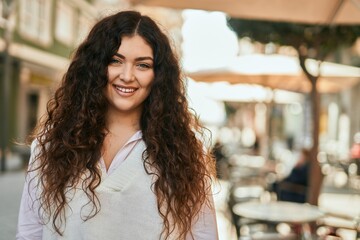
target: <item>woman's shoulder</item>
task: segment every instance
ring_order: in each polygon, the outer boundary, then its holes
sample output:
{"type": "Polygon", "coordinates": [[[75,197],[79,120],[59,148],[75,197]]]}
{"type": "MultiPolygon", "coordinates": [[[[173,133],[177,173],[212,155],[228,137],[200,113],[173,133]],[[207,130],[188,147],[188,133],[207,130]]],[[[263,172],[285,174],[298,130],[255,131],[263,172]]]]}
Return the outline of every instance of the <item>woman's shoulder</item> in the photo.
{"type": "Polygon", "coordinates": [[[41,151],[41,147],[40,142],[38,138],[36,138],[32,140],[30,147],[30,154],[29,167],[31,163],[32,164],[33,164],[39,155],[41,151]]]}
{"type": "Polygon", "coordinates": [[[32,153],[39,144],[39,142],[37,138],[33,139],[30,146],[31,150],[32,153]]]}

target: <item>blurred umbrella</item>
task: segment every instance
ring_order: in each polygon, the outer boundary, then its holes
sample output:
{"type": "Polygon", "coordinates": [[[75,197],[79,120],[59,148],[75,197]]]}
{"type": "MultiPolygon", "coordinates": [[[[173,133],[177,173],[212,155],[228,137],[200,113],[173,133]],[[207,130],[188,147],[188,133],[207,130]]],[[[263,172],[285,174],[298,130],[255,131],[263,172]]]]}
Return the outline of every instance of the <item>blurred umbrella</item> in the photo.
{"type": "Polygon", "coordinates": [[[275,0],[271,1],[267,0],[195,0],[183,0],[179,1],[169,0],[127,0],[134,4],[141,4],[149,6],[157,6],[181,9],[198,9],[212,11],[221,11],[227,13],[232,17],[248,19],[257,19],[275,21],[295,22],[313,24],[360,24],[360,0],[275,0]]]}
{"type": "Polygon", "coordinates": [[[189,78],[188,85],[188,92],[190,99],[196,98],[199,96],[207,98],[212,100],[224,102],[224,101],[233,102],[263,102],[267,103],[273,101],[280,104],[290,104],[304,101],[304,96],[300,93],[296,93],[284,90],[278,90],[280,89],[272,90],[263,86],[255,84],[231,84],[228,82],[221,81],[223,82],[195,82],[193,79],[189,78]]]}
{"type": "Polygon", "coordinates": [[[187,86],[187,93],[189,102],[189,106],[194,110],[199,117],[201,121],[207,125],[218,126],[222,126],[226,118],[225,106],[223,102],[213,98],[209,97],[206,93],[207,91],[201,88],[199,84],[190,79],[189,80],[187,86]]]}
{"type": "MultiPolygon", "coordinates": [[[[233,60],[231,64],[225,68],[211,69],[206,69],[187,73],[190,77],[197,81],[204,82],[215,82],[224,81],[235,84],[238,83],[248,83],[261,85],[275,89],[279,89],[297,92],[307,93],[311,91],[311,85],[300,66],[298,58],[275,54],[271,55],[255,54],[240,56],[233,60]]],[[[305,64],[311,73],[317,75],[318,70],[320,75],[318,85],[318,89],[320,93],[335,93],[351,87],[360,81],[360,68],[327,62],[323,62],[319,70],[317,61],[311,59],[307,59],[305,64]]]]}

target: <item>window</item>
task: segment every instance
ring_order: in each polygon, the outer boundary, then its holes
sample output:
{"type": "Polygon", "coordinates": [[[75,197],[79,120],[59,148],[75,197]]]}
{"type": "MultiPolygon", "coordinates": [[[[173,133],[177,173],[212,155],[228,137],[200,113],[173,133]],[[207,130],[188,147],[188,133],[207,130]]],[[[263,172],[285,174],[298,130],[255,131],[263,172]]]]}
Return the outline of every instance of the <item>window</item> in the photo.
{"type": "Polygon", "coordinates": [[[52,0],[20,0],[20,34],[24,37],[33,41],[35,41],[43,45],[49,45],[51,42],[50,28],[51,20],[51,6],[52,0]]]}
{"type": "Polygon", "coordinates": [[[77,44],[82,42],[86,37],[89,32],[91,27],[92,27],[93,22],[90,17],[88,17],[82,14],[79,18],[78,29],[77,44]]]}
{"type": "Polygon", "coordinates": [[[60,41],[70,46],[73,42],[74,38],[73,39],[74,33],[74,26],[75,12],[73,8],[62,0],[57,1],[56,18],[56,22],[55,37],[60,41]]]}

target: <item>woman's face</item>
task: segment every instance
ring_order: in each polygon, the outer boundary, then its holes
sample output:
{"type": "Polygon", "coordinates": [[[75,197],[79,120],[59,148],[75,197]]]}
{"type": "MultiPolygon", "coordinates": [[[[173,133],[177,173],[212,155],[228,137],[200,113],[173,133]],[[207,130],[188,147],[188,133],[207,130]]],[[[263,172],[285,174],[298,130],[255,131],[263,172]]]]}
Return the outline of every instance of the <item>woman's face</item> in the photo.
{"type": "Polygon", "coordinates": [[[110,104],[109,109],[109,113],[118,114],[116,113],[135,114],[141,114],[143,102],[149,95],[154,78],[154,58],[152,49],[142,37],[137,35],[130,37],[122,37],[121,44],[116,54],[112,58],[108,66],[108,83],[104,93],[110,104]]]}

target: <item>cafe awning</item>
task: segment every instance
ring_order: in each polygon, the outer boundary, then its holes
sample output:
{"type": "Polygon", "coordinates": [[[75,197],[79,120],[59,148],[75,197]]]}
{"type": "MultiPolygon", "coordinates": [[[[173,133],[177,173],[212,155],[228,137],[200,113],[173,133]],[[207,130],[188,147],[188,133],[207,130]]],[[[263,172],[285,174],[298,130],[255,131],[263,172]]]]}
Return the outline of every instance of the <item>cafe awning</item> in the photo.
{"type": "MultiPolygon", "coordinates": [[[[217,82],[224,81],[234,84],[241,83],[256,84],[268,87],[272,89],[280,89],[295,92],[308,92],[312,89],[309,81],[303,72],[301,68],[297,57],[293,57],[275,54],[270,55],[258,54],[250,54],[237,57],[227,67],[215,69],[204,69],[192,72],[187,72],[187,75],[196,81],[205,82],[217,82]]],[[[305,62],[311,74],[317,75],[318,71],[321,73],[318,81],[318,90],[322,93],[335,93],[349,88],[360,82],[360,68],[327,62],[322,63],[319,70],[317,60],[309,59],[305,62]]]]}
{"type": "Polygon", "coordinates": [[[314,24],[360,24],[360,0],[270,0],[187,0],[182,0],[178,1],[172,0],[127,0],[133,4],[139,4],[149,6],[155,6],[179,9],[196,9],[212,11],[222,11],[233,17],[248,19],[254,19],[274,21],[281,21],[314,24]]]}

